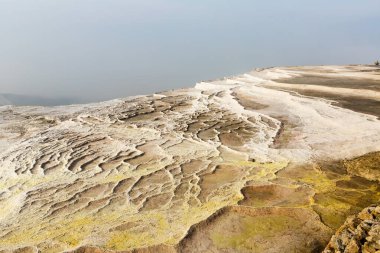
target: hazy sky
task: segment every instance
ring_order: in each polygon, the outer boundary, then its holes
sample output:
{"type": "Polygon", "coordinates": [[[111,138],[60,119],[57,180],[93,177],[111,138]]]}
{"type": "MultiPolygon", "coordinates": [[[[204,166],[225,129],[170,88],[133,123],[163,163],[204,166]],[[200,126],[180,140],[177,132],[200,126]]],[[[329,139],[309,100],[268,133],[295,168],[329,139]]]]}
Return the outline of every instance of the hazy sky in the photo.
{"type": "Polygon", "coordinates": [[[193,86],[195,82],[244,72],[256,67],[295,65],[369,63],[380,58],[380,0],[320,0],[316,1],[294,0],[133,0],[0,0],[0,93],[12,93],[56,97],[74,97],[94,101],[139,94],[145,94],[167,89],[193,86]]]}

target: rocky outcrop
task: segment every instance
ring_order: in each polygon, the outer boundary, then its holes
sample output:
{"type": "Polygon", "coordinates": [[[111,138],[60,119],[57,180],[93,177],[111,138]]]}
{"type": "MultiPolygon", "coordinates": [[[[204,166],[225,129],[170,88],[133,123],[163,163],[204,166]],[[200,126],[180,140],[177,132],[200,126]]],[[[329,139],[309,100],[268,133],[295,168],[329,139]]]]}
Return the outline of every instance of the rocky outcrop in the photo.
{"type": "Polygon", "coordinates": [[[324,253],[334,253],[332,252],[341,253],[357,253],[361,252],[370,253],[380,252],[380,206],[372,206],[365,209],[356,216],[352,216],[346,220],[345,224],[341,227],[331,239],[328,245],[324,251],[324,253]]]}

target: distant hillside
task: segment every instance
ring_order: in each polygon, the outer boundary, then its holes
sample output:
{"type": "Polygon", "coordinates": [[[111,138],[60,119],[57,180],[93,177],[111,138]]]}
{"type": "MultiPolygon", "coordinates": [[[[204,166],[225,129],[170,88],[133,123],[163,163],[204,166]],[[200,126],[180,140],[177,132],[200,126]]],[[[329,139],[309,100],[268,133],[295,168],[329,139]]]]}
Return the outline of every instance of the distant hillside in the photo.
{"type": "Polygon", "coordinates": [[[47,106],[66,105],[80,103],[84,102],[83,101],[73,98],[50,98],[34,96],[21,95],[13,94],[0,94],[0,106],[7,105],[31,106],[47,106]]]}

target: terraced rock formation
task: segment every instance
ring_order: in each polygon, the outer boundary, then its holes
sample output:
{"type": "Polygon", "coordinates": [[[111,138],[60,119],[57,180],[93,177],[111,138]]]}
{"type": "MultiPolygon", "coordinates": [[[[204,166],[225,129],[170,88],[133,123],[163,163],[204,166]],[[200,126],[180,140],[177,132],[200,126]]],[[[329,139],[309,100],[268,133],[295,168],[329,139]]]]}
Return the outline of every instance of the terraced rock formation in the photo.
{"type": "Polygon", "coordinates": [[[380,68],[370,66],[265,68],[234,77],[198,83],[194,88],[163,92],[158,94],[121,99],[95,104],[54,107],[0,107],[0,252],[305,252],[321,252],[336,229],[342,225],[347,217],[380,200],[379,168],[380,160],[380,139],[379,102],[380,68]],[[339,97],[336,101],[329,100],[330,96],[339,97]],[[362,105],[355,101],[365,101],[362,105]]]}

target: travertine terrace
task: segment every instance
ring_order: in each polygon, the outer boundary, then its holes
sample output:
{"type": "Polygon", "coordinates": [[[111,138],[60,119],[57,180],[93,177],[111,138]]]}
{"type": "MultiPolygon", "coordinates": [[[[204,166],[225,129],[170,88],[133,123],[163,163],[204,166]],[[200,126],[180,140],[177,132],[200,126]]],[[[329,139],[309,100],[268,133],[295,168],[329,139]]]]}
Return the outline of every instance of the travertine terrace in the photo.
{"type": "Polygon", "coordinates": [[[218,80],[201,82],[190,88],[93,104],[56,107],[0,107],[0,251],[49,252],[258,252],[321,252],[348,216],[380,201],[379,169],[380,149],[380,68],[372,66],[324,66],[257,69],[249,73],[218,80]]]}

